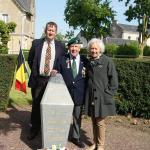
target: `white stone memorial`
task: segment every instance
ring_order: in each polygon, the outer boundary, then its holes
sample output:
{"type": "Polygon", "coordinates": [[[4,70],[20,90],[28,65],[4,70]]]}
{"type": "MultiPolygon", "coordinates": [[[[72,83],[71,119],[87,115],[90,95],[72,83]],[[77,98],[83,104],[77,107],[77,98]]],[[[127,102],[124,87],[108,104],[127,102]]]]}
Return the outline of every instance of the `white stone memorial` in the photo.
{"type": "Polygon", "coordinates": [[[51,77],[49,81],[42,99],[41,104],[41,112],[42,132],[42,142],[43,148],[49,148],[53,146],[51,145],[57,145],[57,146],[61,145],[61,147],[65,146],[67,142],[68,138],[69,131],[72,118],[73,107],[74,105],[71,97],[61,74],[57,74],[55,77],[51,77]]]}

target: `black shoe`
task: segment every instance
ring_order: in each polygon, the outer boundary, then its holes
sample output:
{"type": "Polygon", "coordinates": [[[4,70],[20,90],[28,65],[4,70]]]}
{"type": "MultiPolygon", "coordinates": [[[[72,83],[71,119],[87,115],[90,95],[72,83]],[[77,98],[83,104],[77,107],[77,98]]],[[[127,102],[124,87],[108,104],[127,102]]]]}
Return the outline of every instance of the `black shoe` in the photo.
{"type": "Polygon", "coordinates": [[[73,142],[71,143],[73,143],[79,147],[80,148],[84,148],[85,146],[83,142],[79,139],[74,138],[70,140],[73,142]]]}
{"type": "Polygon", "coordinates": [[[37,136],[39,132],[37,131],[32,132],[34,131],[30,132],[30,133],[27,137],[28,140],[32,140],[37,136]]]}

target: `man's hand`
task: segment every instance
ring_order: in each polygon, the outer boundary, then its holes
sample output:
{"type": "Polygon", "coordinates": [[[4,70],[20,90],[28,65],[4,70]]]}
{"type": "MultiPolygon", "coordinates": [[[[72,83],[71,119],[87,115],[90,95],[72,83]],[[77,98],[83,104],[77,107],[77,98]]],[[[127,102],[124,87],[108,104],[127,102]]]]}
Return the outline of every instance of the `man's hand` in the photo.
{"type": "Polygon", "coordinates": [[[55,75],[59,72],[58,71],[53,69],[50,74],[50,76],[55,77],[53,76],[57,76],[55,75]]]}

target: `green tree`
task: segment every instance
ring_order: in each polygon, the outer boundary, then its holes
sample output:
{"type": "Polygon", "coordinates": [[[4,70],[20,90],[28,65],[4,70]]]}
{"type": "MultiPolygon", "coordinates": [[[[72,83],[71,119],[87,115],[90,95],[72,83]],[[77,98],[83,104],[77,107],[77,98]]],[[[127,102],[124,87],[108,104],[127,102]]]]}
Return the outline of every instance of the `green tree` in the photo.
{"type": "MultiPolygon", "coordinates": [[[[65,41],[65,35],[64,35],[60,32],[58,33],[57,34],[55,38],[60,41],[65,41]]],[[[43,32],[41,38],[44,38],[46,36],[45,32],[43,32]]]]}
{"type": "Polygon", "coordinates": [[[70,39],[74,37],[74,31],[72,30],[70,31],[66,31],[65,38],[69,40],[70,39]]]}
{"type": "Polygon", "coordinates": [[[10,39],[10,33],[14,32],[16,27],[16,23],[12,22],[6,23],[4,21],[0,20],[0,41],[1,39],[0,43],[1,41],[0,47],[1,51],[0,49],[0,53],[7,53],[8,48],[7,47],[8,42],[10,39]]]}
{"type": "Polygon", "coordinates": [[[108,0],[67,0],[66,5],[65,11],[64,12],[65,16],[65,20],[69,25],[69,26],[74,28],[72,29],[78,29],[82,30],[81,34],[88,40],[92,38],[93,37],[104,37],[109,34],[110,34],[110,28],[112,21],[114,18],[115,13],[109,5],[110,5],[110,1],[108,0]]]}
{"type": "MultiPolygon", "coordinates": [[[[126,2],[125,1],[125,6],[129,6],[128,9],[127,11],[126,9],[125,15],[127,16],[127,20],[129,21],[133,20],[137,20],[138,22],[139,41],[140,46],[141,50],[141,52],[140,56],[142,57],[143,55],[143,51],[144,47],[146,44],[147,39],[150,38],[150,32],[147,31],[150,29],[150,0],[125,0],[126,2]]],[[[124,0],[120,0],[118,1],[122,1],[124,0]]]]}
{"type": "Polygon", "coordinates": [[[57,32],[56,39],[60,41],[64,41],[65,39],[65,35],[63,35],[63,34],[59,32],[58,34],[57,32]]]}

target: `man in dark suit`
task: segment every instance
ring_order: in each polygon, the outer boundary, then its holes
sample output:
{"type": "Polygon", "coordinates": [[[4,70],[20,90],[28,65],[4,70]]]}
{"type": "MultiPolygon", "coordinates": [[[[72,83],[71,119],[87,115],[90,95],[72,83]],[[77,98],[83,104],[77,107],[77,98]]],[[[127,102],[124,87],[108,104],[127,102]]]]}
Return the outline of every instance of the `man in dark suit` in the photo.
{"type": "Polygon", "coordinates": [[[40,39],[34,39],[29,53],[28,62],[29,66],[31,70],[31,74],[29,80],[29,87],[31,87],[32,101],[31,123],[31,132],[28,138],[30,140],[36,137],[36,136],[40,130],[41,126],[40,104],[43,95],[47,84],[50,77],[51,76],[55,75],[57,72],[56,68],[56,64],[58,60],[58,58],[64,54],[65,46],[59,41],[55,40],[55,37],[57,33],[57,24],[54,22],[49,22],[46,24],[45,31],[45,37],[40,39]]]}
{"type": "Polygon", "coordinates": [[[83,148],[85,147],[82,141],[81,140],[80,135],[81,119],[82,111],[82,107],[84,102],[85,90],[85,83],[86,79],[85,72],[86,63],[87,59],[86,58],[79,55],[80,47],[80,40],[77,38],[72,38],[68,43],[68,47],[69,53],[64,56],[61,57],[58,62],[58,70],[62,75],[70,94],[74,103],[73,118],[73,124],[72,137],[71,141],[75,144],[81,148],[83,148]]]}

